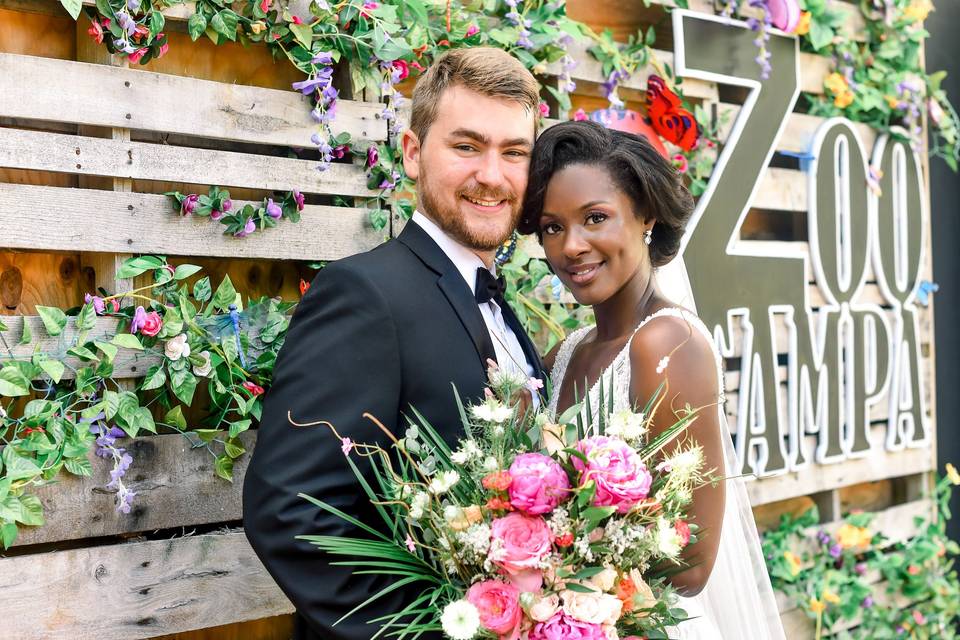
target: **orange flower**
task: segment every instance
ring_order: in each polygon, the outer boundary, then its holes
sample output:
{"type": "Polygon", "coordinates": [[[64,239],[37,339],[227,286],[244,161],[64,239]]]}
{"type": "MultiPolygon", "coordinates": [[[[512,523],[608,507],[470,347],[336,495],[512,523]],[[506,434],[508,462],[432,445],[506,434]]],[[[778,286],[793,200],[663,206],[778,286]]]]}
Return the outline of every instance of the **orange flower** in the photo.
{"type": "Polygon", "coordinates": [[[868,547],[872,539],[872,535],[868,529],[854,526],[846,522],[837,532],[836,536],[839,543],[843,548],[868,547]]]}
{"type": "Polygon", "coordinates": [[[311,284],[305,280],[301,278],[299,284],[299,289],[301,296],[305,295],[306,291],[310,288],[311,284]]]}
{"type": "Polygon", "coordinates": [[[821,601],[816,598],[811,598],[809,601],[809,606],[812,612],[816,614],[821,614],[826,610],[827,606],[824,602],[821,601]]]}
{"type": "Polygon", "coordinates": [[[794,31],[797,35],[807,35],[810,30],[810,25],[812,14],[808,11],[803,11],[797,26],[794,31]]]}
{"type": "Polygon", "coordinates": [[[853,92],[849,90],[836,95],[834,101],[835,106],[842,109],[847,107],[853,102],[855,97],[853,92]]]}
{"type": "Polygon", "coordinates": [[[494,497],[489,499],[485,506],[489,511],[498,511],[503,510],[508,511],[512,511],[513,509],[512,505],[508,501],[498,497],[494,497]]]}
{"type": "Polygon", "coordinates": [[[921,573],[921,568],[916,565],[909,565],[907,569],[907,573],[912,576],[915,576],[921,573]]]}
{"type": "Polygon", "coordinates": [[[485,489],[501,492],[507,490],[510,486],[512,482],[512,478],[508,471],[498,471],[486,475],[482,480],[482,484],[485,489]]]}
{"type": "Polygon", "coordinates": [[[824,79],[824,87],[832,93],[837,94],[849,90],[849,86],[845,77],[841,74],[837,72],[833,72],[824,79]]]}
{"type": "Polygon", "coordinates": [[[790,551],[784,552],[784,557],[787,561],[789,565],[791,573],[794,576],[798,575],[800,571],[802,566],[800,558],[794,553],[790,551]]]}

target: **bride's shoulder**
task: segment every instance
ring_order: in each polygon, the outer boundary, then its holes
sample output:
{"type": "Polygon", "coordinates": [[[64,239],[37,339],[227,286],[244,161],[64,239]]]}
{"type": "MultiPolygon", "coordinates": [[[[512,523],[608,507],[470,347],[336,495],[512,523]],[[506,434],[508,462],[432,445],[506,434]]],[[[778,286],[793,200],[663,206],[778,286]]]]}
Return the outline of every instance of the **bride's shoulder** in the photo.
{"type": "Polygon", "coordinates": [[[547,371],[552,371],[557,363],[558,358],[569,357],[570,353],[592,329],[593,325],[578,328],[569,334],[565,339],[558,343],[544,356],[543,361],[544,366],[547,371]]]}
{"type": "Polygon", "coordinates": [[[632,338],[630,346],[631,370],[656,372],[658,376],[670,365],[699,367],[708,363],[712,366],[714,355],[712,346],[704,332],[697,325],[702,325],[694,313],[678,307],[665,307],[655,313],[641,324],[632,338]]]}

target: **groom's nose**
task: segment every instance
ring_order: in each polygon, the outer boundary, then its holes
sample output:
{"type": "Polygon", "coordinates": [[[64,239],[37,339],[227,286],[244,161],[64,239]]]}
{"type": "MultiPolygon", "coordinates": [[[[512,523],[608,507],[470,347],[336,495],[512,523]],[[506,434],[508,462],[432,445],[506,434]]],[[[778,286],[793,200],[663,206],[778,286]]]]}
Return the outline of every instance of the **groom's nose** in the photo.
{"type": "Polygon", "coordinates": [[[503,159],[498,150],[490,149],[481,154],[478,160],[478,165],[476,169],[475,176],[477,182],[486,186],[499,187],[504,183],[503,159]]]}

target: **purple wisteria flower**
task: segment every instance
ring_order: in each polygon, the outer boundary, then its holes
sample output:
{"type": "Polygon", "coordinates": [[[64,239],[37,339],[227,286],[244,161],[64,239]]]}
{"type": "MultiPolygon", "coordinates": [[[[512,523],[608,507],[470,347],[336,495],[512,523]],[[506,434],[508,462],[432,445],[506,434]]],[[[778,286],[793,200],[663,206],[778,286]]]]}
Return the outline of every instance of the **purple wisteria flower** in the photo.
{"type": "Polygon", "coordinates": [[[822,529],[817,532],[817,538],[818,542],[822,545],[828,545],[831,541],[831,537],[822,529]]]}
{"type": "Polygon", "coordinates": [[[293,190],[293,196],[298,210],[301,211],[304,209],[305,197],[302,193],[297,190],[293,190]]]}
{"type": "Polygon", "coordinates": [[[125,31],[128,36],[132,36],[136,31],[137,25],[135,20],[125,11],[115,12],[118,25],[125,31]]]}
{"type": "Polygon", "coordinates": [[[269,216],[274,219],[278,219],[282,217],[282,208],[274,202],[273,198],[269,199],[266,207],[266,211],[269,216]]]}
{"type": "Polygon", "coordinates": [[[130,12],[135,13],[138,11],[141,5],[141,0],[127,0],[127,7],[130,12]]]}
{"type": "Polygon", "coordinates": [[[247,221],[243,229],[241,229],[234,233],[234,236],[240,238],[247,237],[256,230],[256,224],[252,217],[247,221]]]}
{"type": "Polygon", "coordinates": [[[833,544],[829,549],[829,555],[836,559],[842,556],[843,550],[842,546],[839,544],[833,544]]]}
{"type": "Polygon", "coordinates": [[[874,604],[874,600],[872,596],[868,595],[861,601],[861,606],[866,609],[871,608],[874,604]]]}
{"type": "Polygon", "coordinates": [[[110,472],[110,481],[104,486],[116,492],[115,503],[117,511],[127,514],[131,511],[132,501],[136,493],[126,486],[123,479],[133,461],[132,457],[124,448],[116,446],[116,441],[126,435],[123,430],[115,426],[107,427],[100,422],[104,417],[102,411],[93,421],[89,429],[92,434],[97,435],[96,442],[97,447],[95,451],[96,455],[103,458],[113,460],[113,467],[110,472]]]}
{"type": "Polygon", "coordinates": [[[131,321],[130,332],[131,334],[135,334],[141,330],[145,326],[147,319],[147,314],[143,306],[138,306],[131,321]]]}
{"type": "Polygon", "coordinates": [[[331,52],[324,51],[317,54],[312,58],[311,63],[316,64],[329,65],[333,63],[333,56],[331,52]]]}
{"type": "Polygon", "coordinates": [[[102,297],[96,296],[92,296],[88,293],[89,294],[85,294],[84,300],[87,305],[92,303],[94,308],[97,315],[103,315],[105,308],[105,303],[102,297]]]}

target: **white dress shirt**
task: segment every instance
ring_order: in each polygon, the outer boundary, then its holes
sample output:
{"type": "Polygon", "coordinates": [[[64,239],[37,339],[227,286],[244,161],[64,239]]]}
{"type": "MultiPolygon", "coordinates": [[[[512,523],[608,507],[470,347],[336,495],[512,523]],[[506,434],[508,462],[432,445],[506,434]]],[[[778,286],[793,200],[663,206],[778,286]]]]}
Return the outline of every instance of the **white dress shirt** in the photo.
{"type": "MultiPolygon", "coordinates": [[[[478,305],[493,344],[498,365],[503,369],[522,372],[529,378],[533,376],[534,368],[527,360],[519,341],[513,330],[507,325],[499,305],[494,300],[478,305]]],[[[469,287],[471,294],[475,295],[477,268],[487,268],[482,260],[474,253],[449,236],[437,224],[417,210],[410,219],[420,227],[432,238],[461,274],[469,287]]],[[[495,267],[488,270],[496,277],[495,267]]]]}

